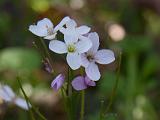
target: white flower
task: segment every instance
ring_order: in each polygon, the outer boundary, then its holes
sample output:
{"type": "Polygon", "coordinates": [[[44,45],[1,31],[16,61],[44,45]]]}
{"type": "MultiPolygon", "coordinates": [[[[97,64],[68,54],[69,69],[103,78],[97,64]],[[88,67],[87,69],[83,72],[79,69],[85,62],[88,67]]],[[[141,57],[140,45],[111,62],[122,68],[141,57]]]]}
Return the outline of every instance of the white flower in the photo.
{"type": "Polygon", "coordinates": [[[9,86],[5,85],[0,85],[0,99],[1,97],[4,101],[8,102],[13,103],[22,108],[23,109],[28,110],[28,106],[26,101],[23,99],[19,97],[17,97],[13,91],[9,86]]]}
{"type": "Polygon", "coordinates": [[[74,36],[69,36],[65,35],[64,38],[65,43],[61,41],[55,40],[50,41],[49,45],[49,49],[56,53],[63,54],[63,53],[67,53],[67,57],[66,57],[68,65],[74,70],[78,69],[81,65],[81,58],[80,54],[85,52],[89,50],[91,48],[92,44],[92,42],[86,37],[82,37],[84,36],[80,37],[83,39],[76,40],[72,37],[74,36]]]}
{"type": "Polygon", "coordinates": [[[68,17],[64,17],[60,23],[56,26],[54,27],[53,23],[47,18],[45,18],[37,22],[37,25],[30,25],[29,27],[29,31],[30,31],[34,34],[41,37],[45,37],[43,38],[46,39],[50,40],[54,39],[57,33],[57,31],[61,29],[66,23],[66,22],[70,20],[70,18],[68,17]]]}
{"type": "Polygon", "coordinates": [[[71,19],[67,22],[66,23],[66,28],[63,27],[63,28],[59,30],[65,35],[63,36],[72,36],[74,40],[78,40],[79,39],[83,36],[84,37],[83,35],[87,34],[90,30],[90,27],[83,25],[79,27],[77,27],[77,23],[72,19],[71,19]]]}
{"type": "Polygon", "coordinates": [[[82,66],[85,67],[85,71],[87,75],[91,80],[95,81],[99,80],[101,75],[100,74],[98,66],[96,63],[103,64],[108,64],[114,61],[115,59],[113,51],[106,49],[98,50],[99,46],[99,37],[97,33],[95,31],[94,33],[90,33],[88,36],[88,37],[92,42],[92,46],[87,52],[82,54],[81,56],[82,66]]]}

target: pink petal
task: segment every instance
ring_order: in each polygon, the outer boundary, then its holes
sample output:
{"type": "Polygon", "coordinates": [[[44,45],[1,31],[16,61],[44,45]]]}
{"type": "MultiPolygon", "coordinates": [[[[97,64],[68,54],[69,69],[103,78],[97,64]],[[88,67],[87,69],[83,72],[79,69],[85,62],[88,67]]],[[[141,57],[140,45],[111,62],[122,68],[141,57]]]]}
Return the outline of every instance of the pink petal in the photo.
{"type": "Polygon", "coordinates": [[[83,90],[87,88],[87,84],[86,86],[84,78],[85,77],[79,76],[73,79],[75,80],[72,81],[72,85],[75,90],[80,91],[78,90],[83,90]]]}
{"type": "Polygon", "coordinates": [[[96,86],[96,83],[88,78],[89,77],[85,76],[85,83],[89,86],[96,86]]]}
{"type": "Polygon", "coordinates": [[[65,76],[62,74],[60,74],[52,81],[51,86],[55,91],[58,91],[62,86],[64,82],[65,76]]]}

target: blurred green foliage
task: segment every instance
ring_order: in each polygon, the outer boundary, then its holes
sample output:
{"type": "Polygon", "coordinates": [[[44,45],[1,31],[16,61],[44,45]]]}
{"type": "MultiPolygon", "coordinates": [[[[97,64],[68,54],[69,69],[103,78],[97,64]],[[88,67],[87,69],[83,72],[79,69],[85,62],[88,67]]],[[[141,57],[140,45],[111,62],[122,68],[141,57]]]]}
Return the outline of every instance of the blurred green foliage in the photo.
{"type": "Polygon", "coordinates": [[[7,49],[2,49],[4,50],[0,52],[0,70],[11,69],[20,71],[25,70],[26,70],[30,71],[31,70],[40,68],[40,65],[41,63],[39,54],[35,51],[30,49],[22,48],[5,48],[7,49]]]}

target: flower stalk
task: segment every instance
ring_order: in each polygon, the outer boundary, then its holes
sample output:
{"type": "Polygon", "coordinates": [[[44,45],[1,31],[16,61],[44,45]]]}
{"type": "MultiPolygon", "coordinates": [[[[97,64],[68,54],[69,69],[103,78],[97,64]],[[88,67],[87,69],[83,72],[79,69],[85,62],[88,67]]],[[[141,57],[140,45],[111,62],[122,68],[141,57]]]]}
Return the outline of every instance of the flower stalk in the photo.
{"type": "Polygon", "coordinates": [[[85,90],[82,90],[81,93],[81,109],[80,116],[80,120],[84,120],[84,116],[85,108],[85,90]]]}
{"type": "Polygon", "coordinates": [[[26,101],[29,108],[30,115],[32,120],[36,120],[34,116],[33,111],[36,113],[37,113],[37,114],[41,119],[42,120],[47,120],[39,111],[31,102],[27,96],[24,90],[20,81],[20,79],[21,78],[17,77],[18,82],[21,90],[24,96],[26,101]],[[30,106],[31,104],[31,108],[30,106]],[[29,106],[29,104],[30,104],[30,105],[29,106]]]}
{"type": "Polygon", "coordinates": [[[116,95],[116,89],[117,91],[119,81],[120,73],[121,62],[122,56],[120,51],[119,55],[118,62],[117,75],[114,87],[113,86],[112,92],[110,97],[108,106],[107,107],[104,115],[106,115],[109,111],[113,103],[115,95],[116,95]]]}
{"type": "Polygon", "coordinates": [[[52,69],[51,73],[53,73],[53,62],[51,56],[45,43],[41,37],[40,39],[41,43],[43,47],[47,58],[48,58],[49,62],[50,65],[52,69]]]}

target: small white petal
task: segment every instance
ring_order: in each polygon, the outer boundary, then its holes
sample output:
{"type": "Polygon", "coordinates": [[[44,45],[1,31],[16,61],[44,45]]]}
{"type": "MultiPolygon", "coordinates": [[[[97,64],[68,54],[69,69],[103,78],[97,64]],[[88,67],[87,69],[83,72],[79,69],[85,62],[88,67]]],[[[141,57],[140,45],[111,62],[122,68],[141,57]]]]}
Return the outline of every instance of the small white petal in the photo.
{"type": "Polygon", "coordinates": [[[92,42],[92,47],[88,52],[92,54],[95,54],[97,51],[99,47],[99,37],[97,33],[95,32],[93,32],[89,34],[88,37],[92,42]]]}
{"type": "Polygon", "coordinates": [[[67,56],[67,61],[68,65],[72,68],[71,69],[75,70],[79,68],[80,68],[81,64],[81,56],[77,53],[68,53],[67,56]]]}
{"type": "Polygon", "coordinates": [[[35,25],[30,25],[29,27],[29,31],[38,36],[42,37],[47,36],[47,29],[45,27],[44,29],[35,25]]]}
{"type": "Polygon", "coordinates": [[[13,101],[12,100],[15,96],[14,92],[12,90],[9,86],[5,85],[3,86],[2,84],[0,87],[0,97],[6,101],[9,102],[13,101]]]}
{"type": "Polygon", "coordinates": [[[11,97],[7,94],[1,89],[0,92],[0,98],[6,101],[7,102],[11,102],[12,101],[12,97],[11,97]]]}
{"type": "Polygon", "coordinates": [[[85,71],[87,75],[90,79],[94,81],[98,81],[99,80],[101,75],[100,74],[98,66],[93,62],[92,61],[86,69],[85,67],[85,71]]]}
{"type": "Polygon", "coordinates": [[[63,26],[70,20],[71,20],[70,17],[66,16],[68,17],[64,17],[62,20],[54,29],[55,32],[61,29],[62,29],[63,26]]]}
{"type": "Polygon", "coordinates": [[[114,61],[115,59],[115,57],[113,51],[105,49],[97,51],[96,56],[95,54],[95,59],[97,63],[102,64],[108,64],[114,61]]]}
{"type": "Polygon", "coordinates": [[[52,40],[56,37],[57,33],[54,33],[54,34],[44,37],[44,39],[52,40]]]}
{"type": "Polygon", "coordinates": [[[45,18],[43,19],[39,21],[38,20],[37,26],[43,28],[43,29],[48,28],[53,28],[53,23],[47,18],[45,18]]]}
{"type": "Polygon", "coordinates": [[[50,41],[49,45],[49,49],[56,53],[63,54],[63,53],[67,53],[67,47],[65,43],[57,40],[53,40],[51,41],[50,41]]]}
{"type": "Polygon", "coordinates": [[[81,55],[81,60],[82,66],[86,68],[86,66],[87,68],[90,63],[87,58],[86,54],[84,53],[82,54],[81,55]]]}
{"type": "MultiPolygon", "coordinates": [[[[28,110],[29,109],[27,103],[24,99],[20,98],[16,98],[14,101],[15,104],[25,110],[28,110]]],[[[31,107],[30,103],[29,106],[30,107],[31,107]]]]}
{"type": "Polygon", "coordinates": [[[77,27],[77,23],[72,19],[70,20],[66,23],[66,27],[69,28],[73,28],[77,27]]]}
{"type": "Polygon", "coordinates": [[[81,26],[77,28],[76,29],[77,32],[82,35],[85,34],[87,34],[90,30],[91,28],[87,26],[83,25],[84,26],[81,26]]]}
{"type": "Polygon", "coordinates": [[[3,87],[5,92],[11,97],[13,97],[11,98],[15,97],[15,95],[12,89],[10,89],[12,88],[6,85],[3,87]]]}
{"type": "Polygon", "coordinates": [[[82,37],[82,35],[80,39],[82,40],[80,40],[76,43],[76,47],[78,52],[81,53],[87,52],[92,46],[92,44],[91,40],[86,37],[82,37]]]}
{"type": "Polygon", "coordinates": [[[64,40],[67,45],[70,44],[72,44],[78,41],[78,35],[77,37],[74,33],[74,35],[70,35],[64,34],[64,40]]]}

